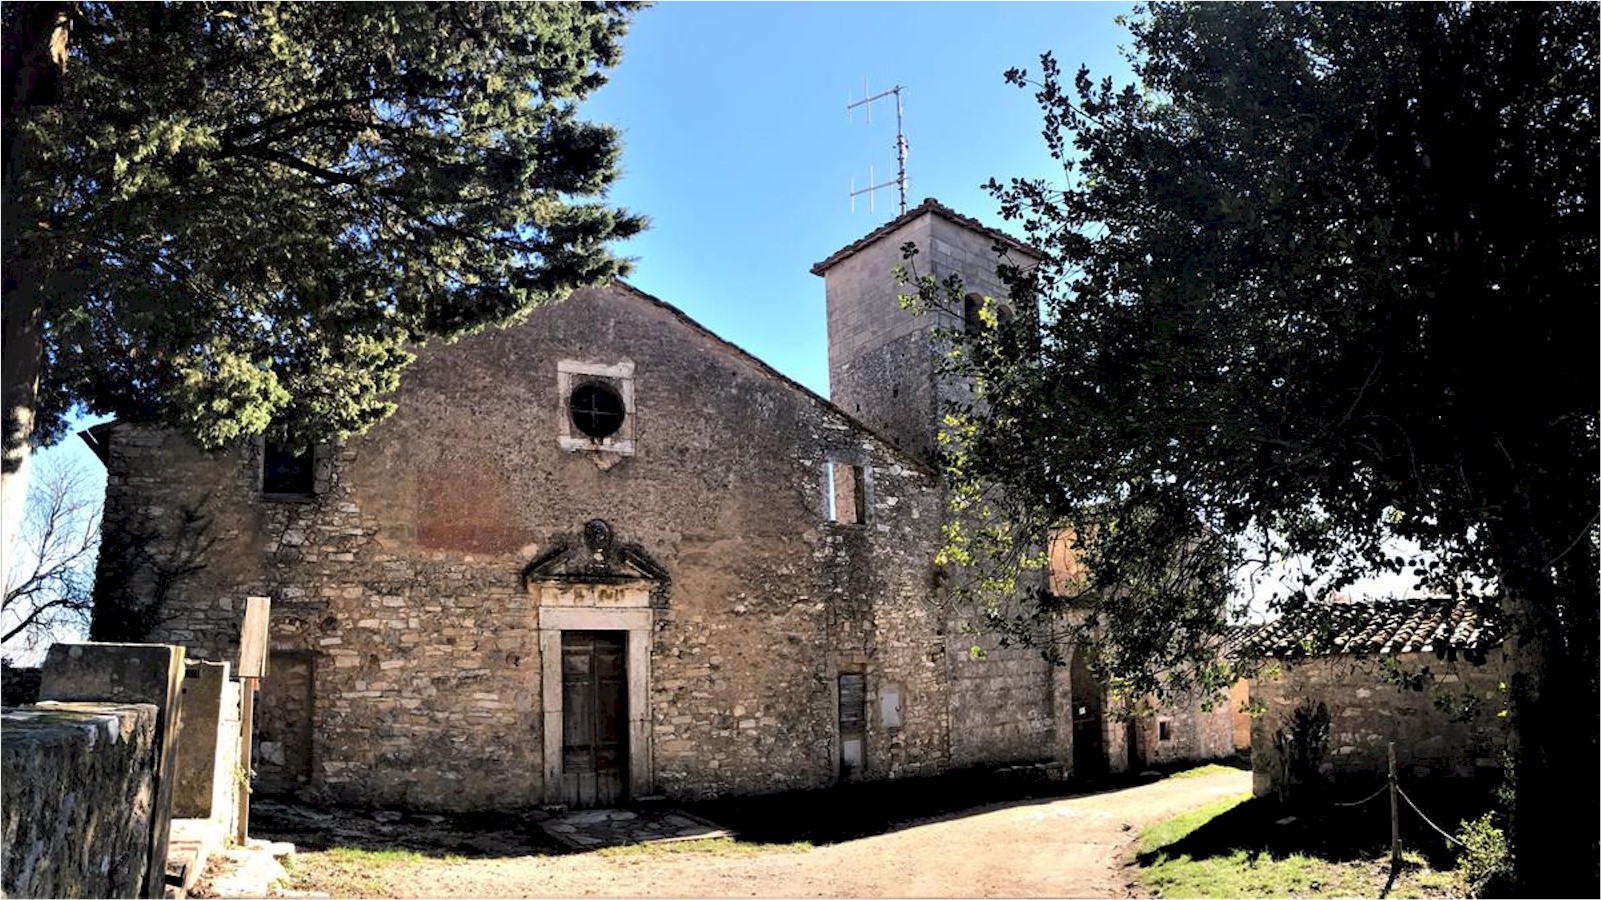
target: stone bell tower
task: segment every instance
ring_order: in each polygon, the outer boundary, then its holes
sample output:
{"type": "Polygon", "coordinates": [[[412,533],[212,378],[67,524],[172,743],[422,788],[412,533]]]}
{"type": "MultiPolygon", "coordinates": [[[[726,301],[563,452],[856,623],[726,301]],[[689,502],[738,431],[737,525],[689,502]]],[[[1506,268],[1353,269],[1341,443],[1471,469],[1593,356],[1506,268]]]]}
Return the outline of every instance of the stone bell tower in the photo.
{"type": "Polygon", "coordinates": [[[1003,262],[1024,267],[1038,262],[1041,254],[1013,238],[958,213],[930,198],[818,263],[810,270],[825,279],[829,352],[830,393],[832,401],[905,451],[931,461],[945,401],[963,397],[965,386],[937,378],[938,364],[947,349],[932,331],[963,327],[960,315],[943,309],[917,315],[901,308],[893,268],[903,263],[902,246],[908,242],[917,244],[916,271],[940,279],[959,273],[968,293],[1006,300],[1006,288],[995,270],[1003,262]]]}

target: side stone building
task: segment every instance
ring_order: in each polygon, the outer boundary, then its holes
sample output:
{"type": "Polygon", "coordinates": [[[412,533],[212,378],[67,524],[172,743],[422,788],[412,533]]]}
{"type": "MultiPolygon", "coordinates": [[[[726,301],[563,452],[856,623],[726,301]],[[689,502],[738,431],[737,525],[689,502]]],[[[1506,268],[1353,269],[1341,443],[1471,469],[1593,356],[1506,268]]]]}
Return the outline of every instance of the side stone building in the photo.
{"type": "Polygon", "coordinates": [[[681,798],[823,786],[842,779],[903,777],[987,764],[1036,763],[1072,768],[1073,698],[1068,668],[1049,665],[1036,650],[994,647],[972,655],[971,611],[953,608],[934,560],[946,514],[942,482],[928,461],[942,400],[953,388],[936,377],[937,328],[958,325],[948,313],[916,317],[900,309],[891,272],[906,241],[920,244],[919,263],[939,277],[958,272],[975,291],[998,296],[997,255],[1029,265],[1029,248],[929,200],[814,267],[826,282],[833,401],[818,396],[700,326],[676,308],[623,283],[582,291],[512,327],[424,348],[404,377],[396,413],[362,437],[297,455],[258,441],[207,454],[173,432],[113,423],[89,435],[109,471],[99,598],[103,610],[142,610],[146,639],[183,644],[199,658],[234,659],[245,596],[272,597],[270,669],[257,708],[257,789],[339,801],[440,809],[514,808],[543,803],[598,805],[655,794],[681,798]]]}
{"type": "Polygon", "coordinates": [[[1255,628],[1243,639],[1274,664],[1249,683],[1250,698],[1260,711],[1250,724],[1254,793],[1259,796],[1283,789],[1312,773],[1297,773],[1280,752],[1280,739],[1295,730],[1298,710],[1309,720],[1326,716],[1322,744],[1317,747],[1318,776],[1336,782],[1370,783],[1388,772],[1388,746],[1394,741],[1398,772],[1405,778],[1497,783],[1511,732],[1503,712],[1512,665],[1505,632],[1492,601],[1434,598],[1413,600],[1347,601],[1311,605],[1299,612],[1255,628]]]}

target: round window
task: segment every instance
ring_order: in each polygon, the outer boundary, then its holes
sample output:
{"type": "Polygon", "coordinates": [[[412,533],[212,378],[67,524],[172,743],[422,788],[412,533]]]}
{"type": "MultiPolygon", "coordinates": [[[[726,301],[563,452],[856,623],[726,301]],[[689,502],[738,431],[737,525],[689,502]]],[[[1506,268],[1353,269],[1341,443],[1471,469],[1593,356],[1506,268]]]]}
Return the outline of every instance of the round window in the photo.
{"type": "Polygon", "coordinates": [[[621,427],[625,413],[624,405],[618,393],[608,385],[600,383],[588,383],[579,386],[572,393],[569,400],[569,409],[572,422],[582,433],[593,439],[603,439],[616,433],[621,427]]]}

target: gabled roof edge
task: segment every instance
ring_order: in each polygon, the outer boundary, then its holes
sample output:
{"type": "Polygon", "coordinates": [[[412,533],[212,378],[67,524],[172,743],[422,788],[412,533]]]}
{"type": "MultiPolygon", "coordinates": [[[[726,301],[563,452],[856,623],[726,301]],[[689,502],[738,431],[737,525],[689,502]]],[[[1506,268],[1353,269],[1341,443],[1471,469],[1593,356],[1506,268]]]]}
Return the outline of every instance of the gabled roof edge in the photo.
{"type": "Polygon", "coordinates": [[[961,214],[931,197],[924,199],[921,203],[842,248],[815,265],[809,270],[813,275],[822,276],[831,268],[875,242],[883,236],[925,214],[935,214],[949,221],[980,233],[1002,244],[1040,260],[1048,258],[1044,252],[1003,232],[985,225],[976,219],[961,214]]]}
{"type": "Polygon", "coordinates": [[[904,450],[881,434],[826,398],[780,372],[753,354],[721,337],[677,307],[621,279],[616,279],[613,284],[666,311],[694,330],[704,335],[767,375],[786,385],[840,418],[857,430],[875,439],[912,468],[938,478],[940,473],[926,462],[904,450]]]}

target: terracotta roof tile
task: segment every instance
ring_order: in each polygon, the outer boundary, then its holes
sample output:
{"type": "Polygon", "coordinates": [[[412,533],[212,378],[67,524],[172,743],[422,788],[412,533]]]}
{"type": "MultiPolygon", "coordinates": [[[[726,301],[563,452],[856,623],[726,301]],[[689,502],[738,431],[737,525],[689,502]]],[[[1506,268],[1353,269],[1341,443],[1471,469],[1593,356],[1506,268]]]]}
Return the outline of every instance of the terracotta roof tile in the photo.
{"type": "Polygon", "coordinates": [[[1348,654],[1365,655],[1429,652],[1445,657],[1461,654],[1471,659],[1502,643],[1505,636],[1494,599],[1433,598],[1414,600],[1349,601],[1313,603],[1271,622],[1234,630],[1225,641],[1231,647],[1250,647],[1265,656],[1283,658],[1348,654]]]}
{"type": "Polygon", "coordinates": [[[829,269],[873,243],[885,235],[924,214],[931,213],[990,237],[998,243],[1026,254],[1036,259],[1045,259],[1045,253],[1003,232],[986,226],[976,219],[960,214],[933,198],[926,198],[923,202],[857,240],[845,246],[811,268],[811,274],[822,276],[829,269]]]}

